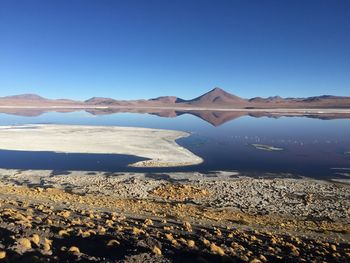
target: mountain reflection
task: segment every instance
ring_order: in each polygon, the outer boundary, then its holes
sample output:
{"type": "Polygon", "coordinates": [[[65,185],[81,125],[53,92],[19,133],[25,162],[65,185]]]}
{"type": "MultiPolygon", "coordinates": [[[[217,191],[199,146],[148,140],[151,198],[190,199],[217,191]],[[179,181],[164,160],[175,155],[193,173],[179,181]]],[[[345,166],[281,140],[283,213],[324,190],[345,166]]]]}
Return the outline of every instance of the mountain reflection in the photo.
{"type": "MultiPolygon", "coordinates": [[[[321,113],[303,114],[299,113],[287,112],[250,111],[229,111],[207,110],[187,110],[147,108],[97,108],[95,109],[86,109],[83,111],[95,116],[116,114],[119,113],[145,113],[167,118],[174,118],[181,115],[188,114],[195,116],[207,122],[216,127],[223,125],[223,124],[234,120],[244,116],[248,116],[257,118],[264,117],[277,118],[285,116],[286,117],[304,117],[328,120],[335,119],[346,119],[350,118],[350,113],[321,113]]],[[[0,113],[26,117],[37,117],[48,112],[69,113],[77,111],[81,111],[81,109],[44,109],[4,108],[0,109],[0,113]]]]}

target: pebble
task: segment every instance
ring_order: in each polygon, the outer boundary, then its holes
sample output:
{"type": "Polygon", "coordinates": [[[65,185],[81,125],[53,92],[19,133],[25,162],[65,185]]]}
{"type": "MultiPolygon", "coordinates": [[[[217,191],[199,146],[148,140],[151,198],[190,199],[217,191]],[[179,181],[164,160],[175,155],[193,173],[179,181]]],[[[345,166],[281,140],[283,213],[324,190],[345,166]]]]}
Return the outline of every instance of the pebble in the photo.
{"type": "Polygon", "coordinates": [[[75,254],[79,254],[80,252],[79,248],[75,246],[71,246],[68,251],[69,252],[75,254]]]}
{"type": "Polygon", "coordinates": [[[33,234],[31,238],[31,241],[37,246],[39,246],[40,240],[40,236],[37,234],[33,234]]]}
{"type": "Polygon", "coordinates": [[[188,247],[192,248],[195,247],[195,242],[192,240],[187,240],[187,243],[188,247]]]}
{"type": "Polygon", "coordinates": [[[215,243],[211,243],[210,248],[211,252],[218,254],[222,256],[226,254],[225,253],[223,249],[219,246],[218,247],[215,243]]]}
{"type": "Polygon", "coordinates": [[[330,248],[333,250],[331,251],[337,251],[337,249],[336,245],[332,244],[331,246],[330,244],[330,248]]]}
{"type": "Polygon", "coordinates": [[[113,239],[113,240],[108,241],[107,246],[109,247],[116,246],[120,245],[120,242],[116,240],[113,239]]]}
{"type": "Polygon", "coordinates": [[[70,234],[65,230],[61,230],[58,232],[59,236],[64,237],[65,236],[69,236],[70,234]]]}
{"type": "Polygon", "coordinates": [[[162,255],[162,252],[160,248],[156,246],[154,246],[153,250],[152,250],[154,254],[158,255],[162,255]]]}
{"type": "Polygon", "coordinates": [[[18,243],[20,243],[18,244],[24,248],[24,249],[28,250],[32,248],[30,240],[26,238],[21,238],[23,239],[20,239],[18,243]]]}

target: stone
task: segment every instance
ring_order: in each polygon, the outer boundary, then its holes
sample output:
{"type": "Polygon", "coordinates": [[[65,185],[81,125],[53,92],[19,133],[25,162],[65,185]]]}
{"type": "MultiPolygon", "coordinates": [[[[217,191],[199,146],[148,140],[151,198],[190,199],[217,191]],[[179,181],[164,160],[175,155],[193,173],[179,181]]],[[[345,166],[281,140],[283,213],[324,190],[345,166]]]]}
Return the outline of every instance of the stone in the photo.
{"type": "Polygon", "coordinates": [[[110,247],[116,246],[120,245],[120,242],[117,240],[110,240],[109,242],[108,240],[107,246],[110,247]]]}
{"type": "Polygon", "coordinates": [[[1,250],[0,251],[0,259],[5,259],[6,257],[6,252],[1,250]]]}
{"type": "Polygon", "coordinates": [[[24,249],[28,250],[32,248],[30,240],[26,238],[23,238],[19,240],[18,244],[24,248],[24,249]]]}
{"type": "Polygon", "coordinates": [[[37,246],[39,246],[40,242],[40,236],[37,234],[33,234],[31,238],[31,241],[37,246]]]}
{"type": "Polygon", "coordinates": [[[71,246],[68,251],[69,252],[73,254],[79,254],[80,252],[79,248],[75,246],[71,246]]]}
{"type": "Polygon", "coordinates": [[[187,240],[187,243],[188,247],[192,248],[195,247],[195,242],[192,240],[187,240]]]}
{"type": "Polygon", "coordinates": [[[156,246],[154,246],[153,250],[152,250],[154,254],[158,255],[162,255],[162,252],[160,248],[156,246]]]}
{"type": "Polygon", "coordinates": [[[219,246],[218,247],[215,243],[211,243],[210,248],[211,252],[217,254],[221,255],[221,256],[225,255],[225,253],[223,249],[219,246]]]}

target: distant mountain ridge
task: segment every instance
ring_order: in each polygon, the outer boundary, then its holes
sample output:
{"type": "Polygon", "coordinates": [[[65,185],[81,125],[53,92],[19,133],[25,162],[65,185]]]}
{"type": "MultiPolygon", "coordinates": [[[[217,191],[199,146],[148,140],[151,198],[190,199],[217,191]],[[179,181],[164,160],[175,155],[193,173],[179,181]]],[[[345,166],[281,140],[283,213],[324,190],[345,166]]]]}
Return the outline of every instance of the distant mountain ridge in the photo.
{"type": "Polygon", "coordinates": [[[50,107],[54,106],[69,107],[119,107],[141,107],[145,108],[150,107],[183,108],[191,108],[226,109],[231,109],[278,108],[350,108],[350,97],[326,95],[317,96],[305,98],[283,98],[279,96],[275,96],[266,98],[257,97],[249,99],[245,99],[227,92],[225,90],[216,87],[210,91],[193,99],[185,100],[175,96],[162,96],[157,98],[134,100],[119,100],[111,98],[99,97],[94,97],[84,101],[77,101],[66,99],[48,99],[35,94],[24,94],[4,97],[0,97],[0,106],[4,106],[13,107],[17,106],[50,107]]]}
{"type": "Polygon", "coordinates": [[[10,96],[2,97],[2,99],[13,99],[30,100],[47,100],[47,99],[40,96],[36,94],[21,94],[19,95],[14,95],[10,96]]]}

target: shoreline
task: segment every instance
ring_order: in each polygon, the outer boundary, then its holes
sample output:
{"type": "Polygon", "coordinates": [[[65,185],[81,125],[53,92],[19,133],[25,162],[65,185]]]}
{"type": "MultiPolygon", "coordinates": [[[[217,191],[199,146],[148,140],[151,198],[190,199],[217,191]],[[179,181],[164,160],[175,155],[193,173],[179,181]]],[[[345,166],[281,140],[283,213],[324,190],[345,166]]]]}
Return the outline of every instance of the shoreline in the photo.
{"type": "Polygon", "coordinates": [[[149,106],[145,107],[139,106],[88,106],[84,105],[80,106],[62,106],[58,105],[48,106],[8,106],[0,105],[0,109],[41,109],[45,110],[58,109],[64,109],[68,110],[73,109],[81,110],[90,109],[145,109],[145,110],[149,109],[156,110],[156,109],[163,110],[172,110],[195,111],[221,111],[244,112],[256,112],[279,113],[287,113],[320,114],[327,114],[331,113],[336,114],[344,114],[350,113],[350,108],[223,108],[201,107],[177,107],[149,106]]]}
{"type": "MultiPolygon", "coordinates": [[[[306,221],[323,222],[329,226],[334,226],[350,233],[350,185],[341,183],[307,178],[254,178],[240,175],[240,172],[219,171],[208,174],[195,172],[155,173],[120,173],[77,171],[65,171],[61,174],[50,170],[22,170],[0,169],[0,180],[2,185],[47,188],[52,188],[78,195],[84,195],[89,194],[101,198],[127,200],[143,200],[147,202],[185,202],[192,200],[189,204],[210,209],[225,211],[229,213],[233,212],[252,216],[292,218],[300,223],[299,228],[306,221]]],[[[346,234],[338,236],[350,240],[350,235],[346,234]]],[[[310,226],[309,232],[315,234],[310,226]]],[[[304,231],[308,228],[304,226],[304,231]]]]}

